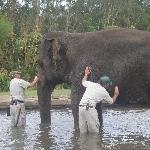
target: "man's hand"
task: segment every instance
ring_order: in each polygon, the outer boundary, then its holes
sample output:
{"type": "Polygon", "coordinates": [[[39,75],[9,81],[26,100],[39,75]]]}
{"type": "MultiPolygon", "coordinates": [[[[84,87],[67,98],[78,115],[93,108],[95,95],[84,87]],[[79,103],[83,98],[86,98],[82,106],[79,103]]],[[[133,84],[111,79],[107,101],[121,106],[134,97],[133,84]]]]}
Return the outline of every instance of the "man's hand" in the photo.
{"type": "Polygon", "coordinates": [[[31,87],[35,85],[39,80],[39,77],[37,76],[35,76],[29,87],[31,87]]]}
{"type": "Polygon", "coordinates": [[[86,66],[85,71],[85,75],[89,75],[91,72],[91,71],[90,67],[86,66]]]}
{"type": "Polygon", "coordinates": [[[90,67],[86,66],[84,73],[84,77],[83,77],[82,81],[86,81],[88,77],[88,76],[91,72],[90,67]]]}
{"type": "Polygon", "coordinates": [[[113,98],[113,103],[114,103],[119,95],[119,90],[118,86],[115,86],[114,95],[112,98],[113,98]]]}
{"type": "Polygon", "coordinates": [[[117,97],[119,94],[119,90],[118,86],[115,86],[115,90],[114,93],[117,97]]]}
{"type": "Polygon", "coordinates": [[[39,79],[38,76],[35,76],[34,79],[35,82],[38,82],[39,79]]]}

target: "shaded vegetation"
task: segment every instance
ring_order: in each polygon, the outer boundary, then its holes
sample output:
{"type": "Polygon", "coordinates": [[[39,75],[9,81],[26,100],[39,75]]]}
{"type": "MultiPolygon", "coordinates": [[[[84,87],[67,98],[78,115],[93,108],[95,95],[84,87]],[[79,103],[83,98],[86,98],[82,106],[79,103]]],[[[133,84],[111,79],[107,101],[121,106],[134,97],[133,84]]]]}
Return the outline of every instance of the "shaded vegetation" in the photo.
{"type": "Polygon", "coordinates": [[[19,70],[22,72],[22,76],[28,80],[31,80],[37,71],[37,59],[38,47],[40,43],[42,35],[49,31],[56,31],[79,32],[89,32],[96,31],[104,29],[113,28],[119,28],[119,27],[135,29],[150,31],[150,0],[22,0],[21,2],[18,0],[1,0],[0,3],[0,70],[6,70],[5,74],[0,73],[0,91],[8,90],[8,82],[9,78],[8,75],[11,70],[19,70]]]}

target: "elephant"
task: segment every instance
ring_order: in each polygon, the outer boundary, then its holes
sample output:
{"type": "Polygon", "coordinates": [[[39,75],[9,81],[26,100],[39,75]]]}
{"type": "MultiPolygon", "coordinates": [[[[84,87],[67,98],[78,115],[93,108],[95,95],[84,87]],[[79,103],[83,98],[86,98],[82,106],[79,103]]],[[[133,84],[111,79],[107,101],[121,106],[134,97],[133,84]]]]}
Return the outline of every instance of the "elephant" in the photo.
{"type": "MultiPolygon", "coordinates": [[[[134,29],[129,29],[119,28],[117,29],[112,29],[93,32],[79,33],[74,33],[55,31],[46,33],[43,37],[41,43],[39,50],[38,57],[38,71],[40,79],[37,90],[39,106],[40,110],[41,122],[51,122],[50,114],[51,104],[51,96],[52,92],[57,84],[66,83],[71,84],[71,100],[72,112],[74,119],[74,125],[75,129],[78,129],[79,123],[79,118],[78,114],[79,110],[79,103],[85,90],[81,83],[85,67],[88,66],[91,68],[91,73],[88,80],[95,82],[100,78],[100,76],[106,75],[110,77],[113,82],[111,90],[109,92],[111,96],[114,91],[114,86],[118,85],[120,91],[120,95],[117,99],[116,104],[126,105],[129,104],[150,104],[150,99],[149,101],[150,93],[150,32],[142,31],[134,29]]],[[[98,103],[96,107],[99,117],[100,122],[102,123],[102,104],[98,103]]]]}

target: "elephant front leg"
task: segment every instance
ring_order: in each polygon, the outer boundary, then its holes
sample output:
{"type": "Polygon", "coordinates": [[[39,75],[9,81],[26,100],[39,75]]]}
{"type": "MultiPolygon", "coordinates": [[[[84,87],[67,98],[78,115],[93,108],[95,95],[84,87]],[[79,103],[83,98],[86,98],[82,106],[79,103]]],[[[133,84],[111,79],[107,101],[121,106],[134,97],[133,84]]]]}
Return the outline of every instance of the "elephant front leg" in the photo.
{"type": "Polygon", "coordinates": [[[51,99],[50,92],[50,88],[46,83],[45,81],[44,85],[42,82],[38,84],[38,92],[37,90],[38,96],[39,107],[40,111],[41,123],[50,123],[51,121],[50,108],[51,110],[51,99]]]}

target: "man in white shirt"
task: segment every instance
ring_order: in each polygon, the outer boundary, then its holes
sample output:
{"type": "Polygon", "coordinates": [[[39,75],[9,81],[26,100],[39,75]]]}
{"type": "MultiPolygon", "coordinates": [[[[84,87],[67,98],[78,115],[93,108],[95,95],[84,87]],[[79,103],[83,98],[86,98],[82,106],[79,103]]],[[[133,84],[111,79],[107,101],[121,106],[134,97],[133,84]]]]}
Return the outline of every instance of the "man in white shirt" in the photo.
{"type": "Polygon", "coordinates": [[[111,98],[109,94],[106,90],[99,82],[95,83],[90,81],[87,81],[88,75],[89,75],[91,71],[89,67],[86,67],[84,76],[82,80],[82,84],[85,88],[86,87],[85,93],[84,93],[79,105],[79,124],[80,132],[83,133],[89,132],[93,133],[95,132],[99,132],[99,127],[100,125],[98,117],[97,111],[95,108],[97,103],[102,102],[112,104],[115,102],[119,94],[119,91],[118,86],[115,86],[114,96],[112,97],[111,98]]]}
{"type": "Polygon", "coordinates": [[[33,81],[31,83],[26,81],[22,79],[21,80],[20,73],[22,72],[16,71],[12,71],[10,74],[11,79],[10,84],[10,88],[9,86],[10,92],[10,111],[11,121],[11,125],[16,127],[20,126],[24,126],[26,123],[26,114],[24,102],[25,98],[25,89],[28,89],[26,88],[31,87],[35,85],[38,81],[38,77],[36,75],[33,81]]]}

